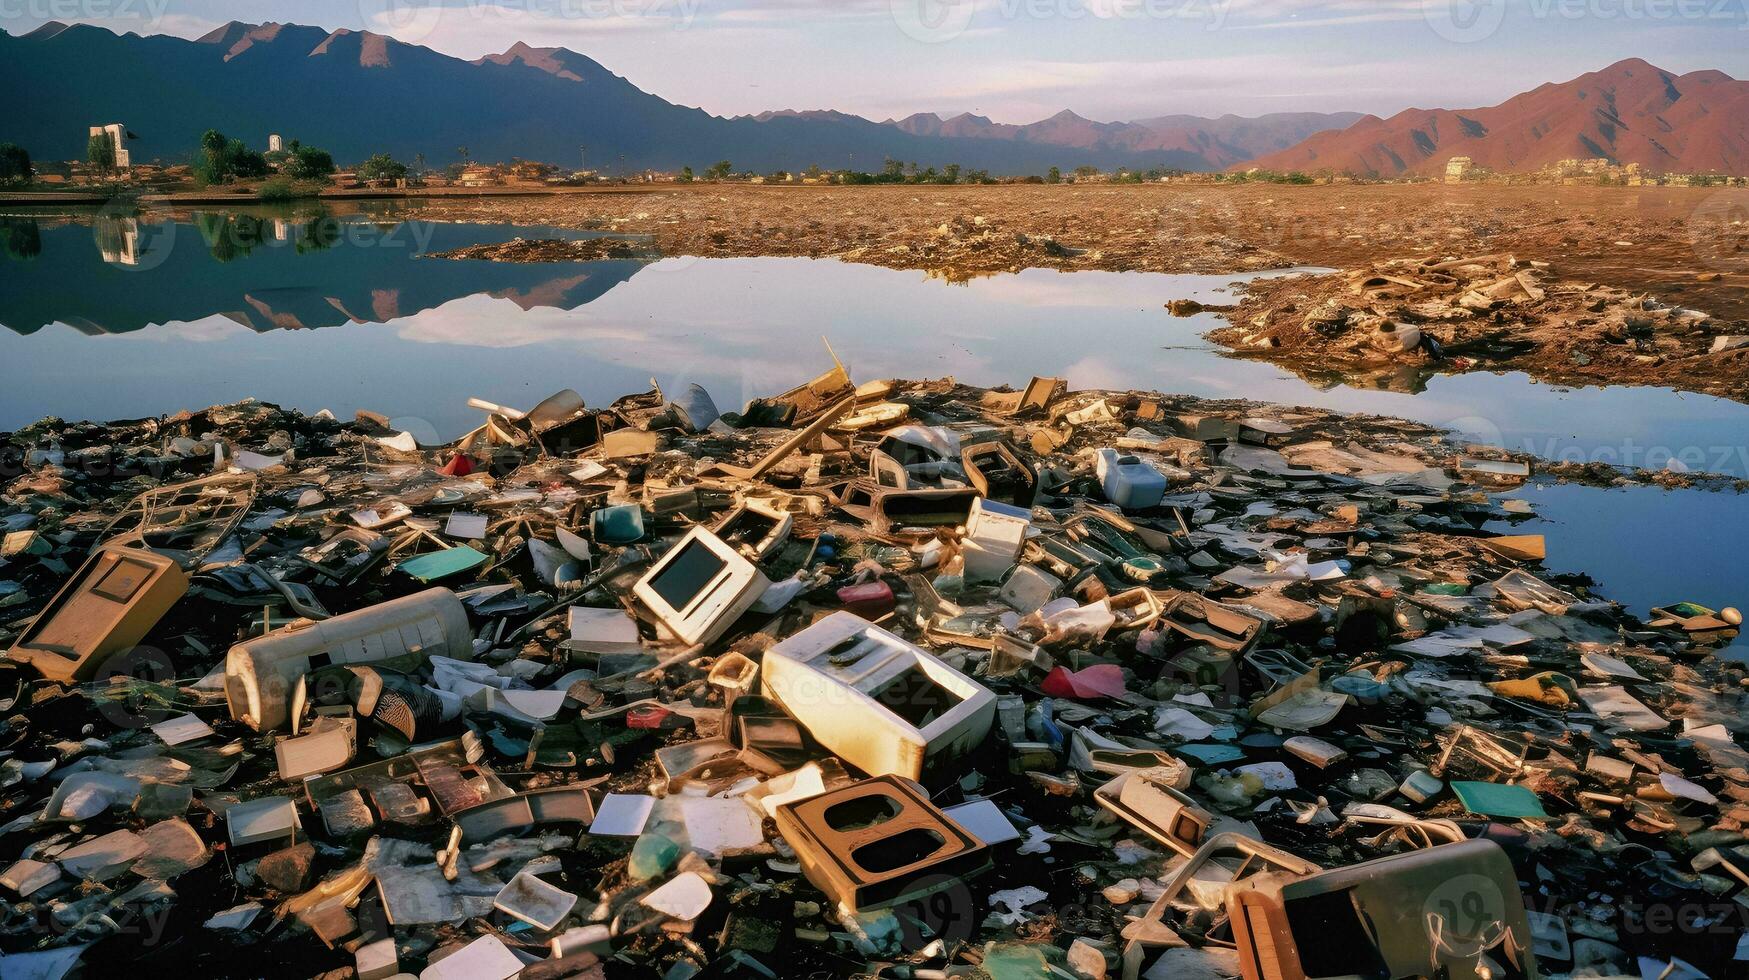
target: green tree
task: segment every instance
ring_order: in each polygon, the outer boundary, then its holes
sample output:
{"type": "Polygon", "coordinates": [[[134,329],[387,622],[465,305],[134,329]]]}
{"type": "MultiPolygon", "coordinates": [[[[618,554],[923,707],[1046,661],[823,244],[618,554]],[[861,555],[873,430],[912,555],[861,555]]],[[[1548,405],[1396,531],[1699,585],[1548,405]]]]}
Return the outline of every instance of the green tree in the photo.
{"type": "Polygon", "coordinates": [[[248,257],[265,238],[266,226],[261,218],[250,215],[222,215],[201,212],[194,215],[194,221],[197,231],[209,246],[209,254],[217,261],[222,263],[248,257]]]}
{"type": "Polygon", "coordinates": [[[295,243],[295,251],[299,254],[329,250],[342,239],[343,227],[338,220],[324,213],[319,215],[309,222],[298,236],[295,243]]]}
{"type": "Polygon", "coordinates": [[[366,181],[402,179],[407,175],[407,168],[387,153],[372,156],[360,165],[357,172],[360,179],[366,181]]]}
{"type": "Polygon", "coordinates": [[[39,223],[34,219],[0,218],[0,253],[12,259],[23,260],[35,259],[42,251],[39,223]]]}
{"type": "Polygon", "coordinates": [[[90,135],[87,147],[87,162],[101,173],[107,175],[116,168],[116,156],[114,143],[107,133],[100,132],[90,135]]]}
{"type": "Polygon", "coordinates": [[[32,162],[29,153],[15,143],[0,143],[0,183],[28,181],[33,173],[32,162]]]}
{"type": "Polygon", "coordinates": [[[331,154],[319,148],[294,143],[282,168],[285,174],[295,180],[310,180],[326,177],[334,173],[336,168],[331,154]]]}
{"type": "Polygon", "coordinates": [[[1078,179],[1084,179],[1098,176],[1101,172],[1098,167],[1090,165],[1083,165],[1075,168],[1074,173],[1078,179]]]}
{"type": "Polygon", "coordinates": [[[254,179],[267,176],[269,168],[265,155],[246,146],[241,140],[227,137],[217,130],[208,130],[202,136],[194,170],[197,180],[206,185],[224,184],[234,179],[254,179]]]}
{"type": "Polygon", "coordinates": [[[945,167],[939,179],[940,183],[952,185],[959,182],[961,171],[961,164],[953,163],[945,167]]]}
{"type": "Polygon", "coordinates": [[[686,183],[694,182],[695,178],[693,169],[689,166],[684,166],[681,171],[678,178],[679,182],[686,183]]]}
{"type": "Polygon", "coordinates": [[[1062,182],[1062,173],[1059,167],[1053,165],[1049,170],[1044,182],[1050,184],[1058,184],[1062,182]]]}
{"type": "Polygon", "coordinates": [[[804,177],[811,179],[817,180],[824,175],[823,169],[817,164],[812,164],[804,172],[804,177]]]}
{"type": "Polygon", "coordinates": [[[726,180],[733,171],[732,162],[723,159],[705,170],[705,176],[706,180],[719,181],[726,180]]]}

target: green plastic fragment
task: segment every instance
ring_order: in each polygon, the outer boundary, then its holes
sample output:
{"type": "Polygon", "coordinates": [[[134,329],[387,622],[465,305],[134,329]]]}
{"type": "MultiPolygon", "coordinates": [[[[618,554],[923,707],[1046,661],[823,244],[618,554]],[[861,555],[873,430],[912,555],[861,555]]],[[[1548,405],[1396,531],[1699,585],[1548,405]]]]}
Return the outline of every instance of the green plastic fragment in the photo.
{"type": "Polygon", "coordinates": [[[1545,820],[1549,818],[1535,792],[1523,786],[1482,782],[1452,782],[1450,786],[1459,801],[1469,812],[1477,815],[1516,819],[1520,818],[1545,820]]]}
{"type": "Polygon", "coordinates": [[[461,546],[441,551],[417,556],[401,563],[397,569],[423,584],[433,582],[477,568],[488,560],[487,555],[467,546],[461,546]]]}

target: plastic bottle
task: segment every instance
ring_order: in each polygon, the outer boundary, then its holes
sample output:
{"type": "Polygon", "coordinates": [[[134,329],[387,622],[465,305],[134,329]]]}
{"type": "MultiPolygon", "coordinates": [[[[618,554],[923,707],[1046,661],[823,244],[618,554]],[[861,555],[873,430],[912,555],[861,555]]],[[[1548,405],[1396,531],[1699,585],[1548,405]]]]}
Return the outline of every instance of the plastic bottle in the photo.
{"type": "Polygon", "coordinates": [[[1107,500],[1127,510],[1152,508],[1159,504],[1167,488],[1167,480],[1161,472],[1134,456],[1121,454],[1111,449],[1098,450],[1096,472],[1107,500]]]}

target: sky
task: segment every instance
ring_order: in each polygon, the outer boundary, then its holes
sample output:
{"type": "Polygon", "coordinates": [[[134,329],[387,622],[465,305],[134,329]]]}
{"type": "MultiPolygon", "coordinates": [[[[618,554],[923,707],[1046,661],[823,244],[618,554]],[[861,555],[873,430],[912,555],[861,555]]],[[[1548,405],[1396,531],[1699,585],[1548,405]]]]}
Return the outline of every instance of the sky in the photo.
{"type": "Polygon", "coordinates": [[[516,41],[572,48],[667,100],[727,116],[776,109],[835,109],[880,119],[918,112],[975,113],[1003,122],[1030,122],[1067,109],[1100,121],[1129,120],[1172,113],[1253,115],[1282,111],[1356,111],[1388,115],[1409,107],[1465,108],[1495,104],[1519,92],[1638,56],[1675,73],[1711,68],[1749,79],[1749,0],[0,0],[0,27],[17,35],[50,20],[93,23],[120,32],[196,37],[229,20],[287,22],[376,31],[467,59],[504,50],[516,41]]]}

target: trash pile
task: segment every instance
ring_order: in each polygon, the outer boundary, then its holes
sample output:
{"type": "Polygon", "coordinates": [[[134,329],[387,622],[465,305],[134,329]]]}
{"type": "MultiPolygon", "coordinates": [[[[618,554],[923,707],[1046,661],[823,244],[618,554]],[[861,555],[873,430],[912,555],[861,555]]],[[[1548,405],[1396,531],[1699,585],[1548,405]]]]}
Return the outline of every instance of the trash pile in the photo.
{"type": "Polygon", "coordinates": [[[1209,334],[1210,338],[1242,352],[1304,360],[1326,372],[1346,367],[1419,366],[1428,374],[1519,368],[1559,381],[1576,383],[1603,380],[1669,385],[1741,400],[1749,397],[1749,322],[1729,321],[1632,292],[1591,283],[1556,279],[1549,262],[1522,262],[1507,253],[1444,259],[1399,259],[1374,263],[1370,268],[1343,274],[1252,282],[1230,326],[1209,334]]]}
{"type": "Polygon", "coordinates": [[[515,263],[532,263],[615,260],[636,260],[653,261],[662,257],[659,251],[646,241],[613,237],[600,237],[569,239],[528,239],[517,237],[507,242],[478,244],[436,253],[429,253],[426,257],[440,259],[486,260],[515,263]]]}
{"type": "Polygon", "coordinates": [[[1,620],[0,975],[49,978],[131,968],[226,976],[505,978],[732,975],[945,977],[1726,976],[1742,973],[1749,789],[1745,669],[1714,649],[1735,637],[1742,615],[1678,602],[1642,623],[1574,581],[1539,572],[1544,539],[1487,529],[1531,514],[1499,493],[1532,477],[1523,461],[1465,455],[1424,425],[1235,401],[1067,389],[1056,378],[991,392],[946,381],[855,383],[842,367],[726,414],[702,388],[631,395],[599,410],[568,390],[525,412],[475,399],[482,425],[452,445],[428,449],[369,412],[347,422],[252,402],[111,425],[47,420],[5,437],[1,620]]]}

